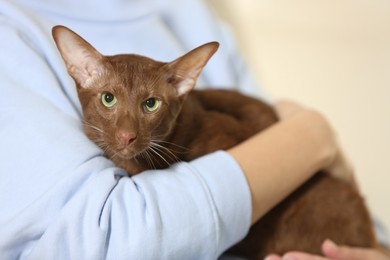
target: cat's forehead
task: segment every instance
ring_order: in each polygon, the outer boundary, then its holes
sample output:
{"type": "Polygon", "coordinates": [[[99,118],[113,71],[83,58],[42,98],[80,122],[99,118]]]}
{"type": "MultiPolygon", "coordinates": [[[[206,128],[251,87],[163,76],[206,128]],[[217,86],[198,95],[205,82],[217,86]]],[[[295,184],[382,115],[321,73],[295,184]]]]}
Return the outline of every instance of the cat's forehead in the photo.
{"type": "Polygon", "coordinates": [[[137,55],[133,55],[119,55],[108,57],[111,63],[111,67],[106,74],[101,77],[99,81],[99,91],[111,91],[117,94],[134,97],[139,95],[143,96],[147,96],[155,94],[161,96],[164,91],[164,95],[169,93],[165,86],[167,84],[164,66],[166,63],[156,61],[149,58],[137,55]]]}
{"type": "Polygon", "coordinates": [[[156,61],[147,57],[142,56],[133,54],[126,54],[124,55],[118,55],[110,57],[111,62],[118,68],[115,69],[120,70],[124,71],[122,72],[128,71],[132,71],[136,72],[140,71],[147,72],[151,72],[157,70],[166,63],[156,61]]]}
{"type": "Polygon", "coordinates": [[[161,75],[161,67],[166,63],[159,62],[143,56],[130,54],[125,55],[118,55],[110,57],[116,76],[116,80],[123,80],[131,82],[146,82],[156,80],[156,77],[161,75]]]}

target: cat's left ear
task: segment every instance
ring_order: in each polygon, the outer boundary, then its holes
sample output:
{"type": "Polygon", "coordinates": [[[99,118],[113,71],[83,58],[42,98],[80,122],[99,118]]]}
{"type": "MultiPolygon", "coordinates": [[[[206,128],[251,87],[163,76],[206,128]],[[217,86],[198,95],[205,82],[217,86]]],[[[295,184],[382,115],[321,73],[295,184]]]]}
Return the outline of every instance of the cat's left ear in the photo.
{"type": "Polygon", "coordinates": [[[167,64],[169,69],[170,77],[169,75],[168,81],[176,87],[179,96],[186,94],[193,89],[200,74],[202,70],[208,61],[211,57],[217,50],[219,46],[219,42],[210,42],[196,48],[172,62],[167,64]]]}

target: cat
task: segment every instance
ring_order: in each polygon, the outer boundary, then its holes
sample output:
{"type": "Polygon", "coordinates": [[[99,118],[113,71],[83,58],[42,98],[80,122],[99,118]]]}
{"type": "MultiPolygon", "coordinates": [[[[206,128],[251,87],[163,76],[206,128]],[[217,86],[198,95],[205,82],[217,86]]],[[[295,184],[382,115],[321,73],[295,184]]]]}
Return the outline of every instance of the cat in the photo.
{"type": "MultiPolygon", "coordinates": [[[[215,42],[207,43],[168,63],[156,61],[143,56],[132,54],[109,56],[104,56],[77,34],[64,26],[55,26],[52,31],[53,37],[70,75],[74,79],[84,116],[84,131],[89,138],[102,148],[106,156],[118,166],[123,168],[132,176],[146,169],[165,168],[178,161],[189,161],[203,155],[217,150],[228,149],[277,122],[278,118],[272,107],[263,101],[229,90],[193,90],[198,77],[212,55],[217,51],[219,44],[215,42]]],[[[242,256],[251,259],[261,259],[269,253],[283,253],[292,250],[300,250],[312,253],[320,254],[321,243],[327,238],[331,238],[337,243],[365,247],[378,247],[369,213],[360,194],[355,187],[343,181],[332,177],[324,172],[319,172],[306,183],[263,217],[251,228],[246,238],[228,250],[229,254],[242,256]]]]}

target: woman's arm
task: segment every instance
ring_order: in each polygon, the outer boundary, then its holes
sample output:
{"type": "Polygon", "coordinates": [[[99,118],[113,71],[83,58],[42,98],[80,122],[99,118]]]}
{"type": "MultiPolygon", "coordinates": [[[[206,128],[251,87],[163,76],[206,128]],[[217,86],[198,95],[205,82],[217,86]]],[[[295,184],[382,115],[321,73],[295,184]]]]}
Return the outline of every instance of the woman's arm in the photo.
{"type": "Polygon", "coordinates": [[[249,185],[252,197],[252,224],[269,210],[320,169],[328,168],[332,172],[336,171],[340,177],[350,179],[351,177],[348,165],[341,156],[332,130],[325,118],[320,114],[312,110],[304,108],[290,102],[279,102],[275,106],[281,118],[280,122],[243,143],[229,150],[230,154],[235,158],[243,170],[249,185]]]}

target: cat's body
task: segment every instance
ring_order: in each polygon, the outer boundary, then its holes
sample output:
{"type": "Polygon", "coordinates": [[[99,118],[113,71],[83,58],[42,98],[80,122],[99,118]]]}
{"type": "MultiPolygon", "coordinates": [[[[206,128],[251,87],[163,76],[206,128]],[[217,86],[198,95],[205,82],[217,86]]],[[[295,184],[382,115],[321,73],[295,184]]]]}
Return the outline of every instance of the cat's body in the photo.
{"type": "MultiPolygon", "coordinates": [[[[158,62],[141,56],[131,55],[103,56],[77,35],[63,27],[56,27],[53,31],[53,35],[71,76],[75,79],[85,118],[84,129],[89,138],[97,143],[114,162],[128,171],[130,175],[136,174],[145,169],[156,168],[164,168],[177,161],[188,161],[216,150],[227,149],[239,143],[276,122],[277,118],[271,107],[259,100],[231,91],[215,90],[191,91],[202,69],[219,46],[215,43],[209,43],[198,48],[170,63],[158,62]]],[[[301,250],[314,253],[320,253],[320,245],[325,238],[330,238],[337,242],[354,246],[375,247],[376,242],[369,214],[358,191],[351,185],[324,173],[319,173],[272,210],[252,227],[248,236],[241,242],[230,250],[231,253],[261,260],[267,253],[281,253],[291,250],[301,250]]]]}

